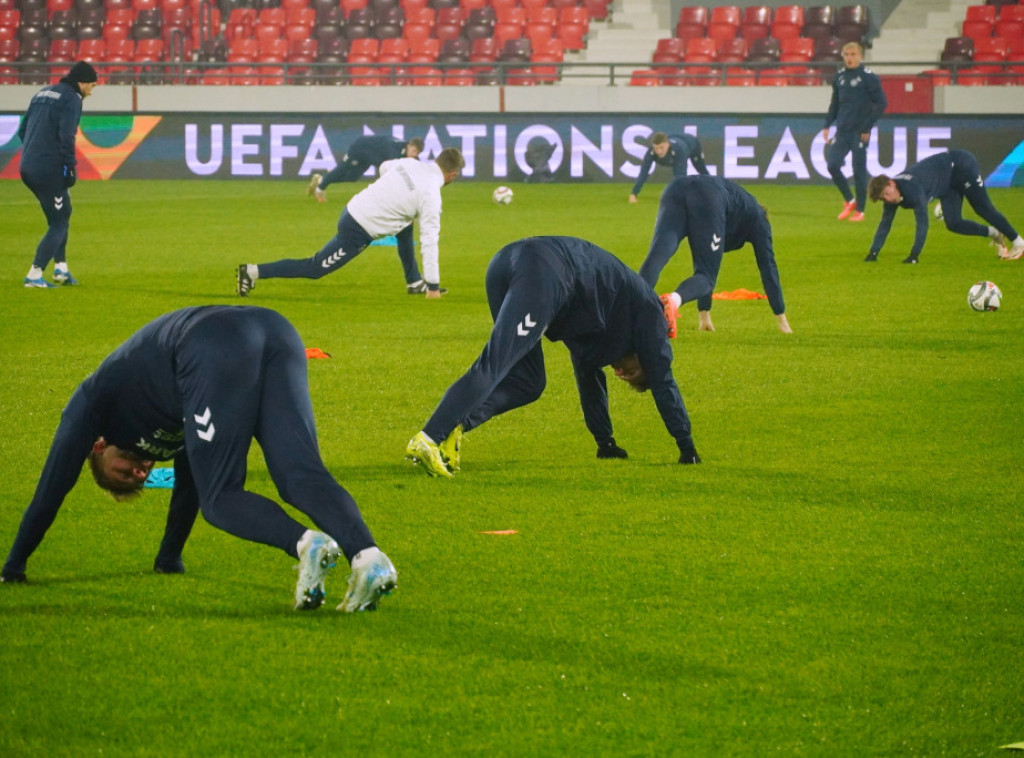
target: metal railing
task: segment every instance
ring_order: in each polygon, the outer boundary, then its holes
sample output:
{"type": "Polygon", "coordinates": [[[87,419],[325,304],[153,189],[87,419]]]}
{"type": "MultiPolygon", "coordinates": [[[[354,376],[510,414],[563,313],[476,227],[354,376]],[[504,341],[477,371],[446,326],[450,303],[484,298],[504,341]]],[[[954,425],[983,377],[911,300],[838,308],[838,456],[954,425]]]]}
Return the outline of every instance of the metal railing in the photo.
{"type": "MultiPolygon", "coordinates": [[[[610,86],[646,85],[650,86],[827,85],[842,64],[838,62],[783,63],[771,61],[724,63],[567,63],[518,61],[406,63],[348,63],[344,61],[296,62],[198,61],[197,60],[93,62],[103,84],[128,85],[179,85],[186,84],[375,86],[412,85],[509,86],[548,86],[558,84],[594,84],[610,86]]],[[[1024,85],[1024,61],[974,63],[969,61],[901,62],[874,62],[870,64],[876,73],[913,70],[940,85],[1024,85]]],[[[55,82],[69,69],[71,61],[21,61],[0,63],[0,84],[43,84],[55,82]]],[[[171,39],[171,50],[182,51],[181,41],[171,39]]]]}

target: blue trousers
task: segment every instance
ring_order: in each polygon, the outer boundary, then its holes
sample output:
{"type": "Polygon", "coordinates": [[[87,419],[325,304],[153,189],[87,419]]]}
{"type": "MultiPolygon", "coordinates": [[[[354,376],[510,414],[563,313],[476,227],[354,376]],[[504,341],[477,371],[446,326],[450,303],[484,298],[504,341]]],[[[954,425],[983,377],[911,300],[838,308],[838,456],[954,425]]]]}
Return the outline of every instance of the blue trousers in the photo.
{"type": "MultiPolygon", "coordinates": [[[[348,558],[375,543],[352,497],[329,473],[320,456],[307,378],[307,363],[303,343],[293,326],[277,312],[260,308],[242,308],[196,326],[179,348],[177,372],[184,407],[186,451],[175,460],[176,485],[171,510],[186,508],[197,499],[188,495],[194,491],[205,519],[214,526],[244,539],[275,546],[296,558],[296,544],[306,529],[271,499],[245,489],[247,454],[253,438],[259,443],[280,498],[308,516],[318,528],[334,538],[348,558]]],[[[173,546],[164,545],[160,554],[174,555],[173,546]]]]}
{"type": "Polygon", "coordinates": [[[833,143],[828,150],[827,165],[833,182],[847,202],[855,198],[851,192],[848,181],[842,171],[846,156],[852,152],[852,163],[856,196],[856,208],[862,213],[866,205],[868,180],[869,181],[866,159],[867,143],[862,142],[858,133],[836,131],[833,143]]]}
{"type": "Polygon", "coordinates": [[[71,196],[61,172],[34,170],[23,166],[21,170],[22,182],[36,195],[47,221],[48,228],[37,247],[33,265],[43,269],[52,261],[56,263],[66,263],[66,248],[72,211],[71,196]]]}
{"type": "Polygon", "coordinates": [[[490,337],[481,354],[467,372],[448,389],[423,430],[437,443],[444,440],[459,423],[466,431],[479,426],[496,415],[528,404],[538,399],[547,384],[541,341],[544,331],[568,300],[569,293],[561,286],[555,267],[561,265],[552,257],[525,240],[507,246],[498,252],[490,262],[485,278],[487,298],[494,323],[490,337]]]}
{"type": "MultiPolygon", "coordinates": [[[[304,259],[286,259],[258,266],[260,279],[281,278],[301,278],[318,279],[339,269],[355,258],[374,240],[346,210],[341,215],[338,222],[338,232],[313,257],[304,259]]],[[[396,234],[398,254],[402,264],[406,284],[418,282],[422,278],[416,261],[412,223],[396,234]]]]}
{"type": "Polygon", "coordinates": [[[649,251],[638,273],[652,288],[656,286],[661,271],[675,253],[683,240],[688,238],[693,262],[693,274],[674,288],[684,303],[696,300],[700,311],[709,311],[712,306],[712,295],[723,259],[726,231],[726,213],[723,203],[710,187],[694,185],[682,196],[663,193],[649,251]]]}
{"type": "Polygon", "coordinates": [[[987,236],[988,230],[986,226],[962,217],[962,205],[965,198],[977,214],[994,227],[1010,241],[1018,237],[1017,232],[1001,212],[994,207],[988,195],[984,185],[979,164],[973,154],[962,150],[954,150],[949,153],[953,159],[953,168],[950,189],[938,198],[941,204],[944,223],[951,232],[969,236],[987,236]]]}

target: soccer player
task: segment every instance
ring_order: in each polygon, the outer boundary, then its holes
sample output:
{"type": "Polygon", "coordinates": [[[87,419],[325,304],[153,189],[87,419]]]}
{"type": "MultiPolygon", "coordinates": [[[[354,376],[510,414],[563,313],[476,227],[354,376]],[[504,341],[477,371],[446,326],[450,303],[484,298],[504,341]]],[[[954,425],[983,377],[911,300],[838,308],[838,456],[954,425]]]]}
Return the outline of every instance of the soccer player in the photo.
{"type": "Polygon", "coordinates": [[[713,294],[724,253],[739,249],[749,242],[752,246],[764,288],[781,333],[792,333],[785,312],[785,306],[773,249],[772,233],[766,209],[748,192],[730,180],[713,176],[687,176],[678,178],[668,185],[662,195],[654,232],[648,254],[639,271],[639,276],[652,287],[656,286],[660,273],[685,238],[689,240],[694,272],[672,292],[661,296],[670,338],[676,337],[678,308],[684,303],[697,300],[700,330],[715,331],[710,315],[713,294]]]}
{"type": "Polygon", "coordinates": [[[986,191],[978,162],[974,155],[965,150],[956,149],[929,157],[909,167],[907,171],[891,178],[883,174],[870,180],[869,191],[872,201],[883,200],[885,207],[865,262],[876,261],[889,233],[897,209],[901,207],[914,210],[916,227],[914,243],[908,256],[902,263],[916,264],[925,242],[928,230],[928,204],[934,197],[939,200],[943,221],[950,231],[961,235],[986,237],[996,245],[1000,257],[1009,260],[1020,258],[1024,253],[1024,241],[1007,219],[993,205],[986,191]],[[987,226],[962,217],[962,207],[965,197],[977,214],[991,225],[987,226]]]}
{"type": "Polygon", "coordinates": [[[675,135],[668,135],[662,132],[655,132],[650,139],[650,146],[643,159],[639,174],[629,197],[629,203],[636,203],[640,192],[648,177],[653,164],[672,167],[674,177],[686,176],[688,162],[692,162],[695,169],[699,174],[705,175],[709,173],[705,164],[703,150],[697,138],[689,134],[675,135]]]}
{"type": "Polygon", "coordinates": [[[208,306],[181,309],[158,317],[123,343],[78,387],[65,408],[37,487],[0,575],[4,582],[24,582],[27,561],[41,542],[88,459],[96,483],[119,501],[139,493],[156,460],[173,460],[175,481],[164,536],[153,567],[159,573],[183,573],[182,551],[199,509],[209,523],[239,538],[274,546],[301,562],[295,594],[295,609],[315,609],[324,602],[324,577],[342,552],[352,565],[348,591],[338,609],[349,612],[371,609],[396,586],[396,573],[388,557],[378,549],[351,495],[330,476],[320,457],[308,387],[304,346],[294,327],[276,311],[250,307],[208,306]],[[247,454],[254,438],[260,445],[280,497],[309,517],[319,530],[306,529],[272,500],[245,489],[247,454]]]}
{"type": "Polygon", "coordinates": [[[667,429],[678,445],[680,464],[700,463],[691,434],[690,421],[671,369],[672,357],[661,307],[655,293],[631,270],[610,253],[585,240],[571,237],[546,236],[521,239],[500,249],[491,260],[484,283],[494,323],[490,339],[472,367],[448,389],[434,413],[407,446],[406,457],[422,464],[429,475],[450,477],[460,469],[461,436],[497,415],[533,402],[542,394],[546,382],[541,337],[563,342],[570,352],[585,422],[597,443],[597,458],[627,458],[627,452],[616,444],[609,412],[604,366],[612,365],[616,375],[640,393],[649,389],[667,429]]]}
{"type": "Polygon", "coordinates": [[[381,164],[379,178],[351,199],[339,219],[336,233],[314,257],[303,259],[286,259],[271,263],[239,265],[237,275],[237,295],[245,297],[254,288],[257,280],[275,278],[299,278],[318,279],[339,269],[354,259],[376,238],[395,234],[409,294],[425,293],[427,298],[440,298],[444,291],[440,288],[439,253],[440,218],[442,209],[441,189],[455,179],[465,165],[461,152],[455,148],[444,148],[433,162],[423,162],[413,158],[398,159],[381,164]],[[423,274],[421,278],[416,262],[412,230],[413,220],[419,218],[423,274]]]}
{"type": "Polygon", "coordinates": [[[838,220],[863,221],[867,195],[868,174],[866,163],[866,154],[872,128],[884,112],[888,104],[878,76],[862,65],[863,49],[858,42],[848,42],[842,49],[845,68],[836,74],[832,83],[832,96],[822,134],[827,140],[830,125],[835,124],[835,136],[828,142],[827,161],[828,169],[835,185],[844,199],[844,207],[838,215],[838,220]],[[842,171],[846,157],[851,151],[856,200],[842,171]]]}
{"type": "Polygon", "coordinates": [[[383,162],[400,158],[416,158],[423,150],[424,144],[421,138],[413,138],[406,142],[382,135],[370,135],[360,137],[353,141],[337,166],[325,175],[313,172],[307,187],[307,196],[314,196],[319,203],[327,202],[326,189],[332,183],[358,181],[370,166],[378,169],[383,162]]]}
{"type": "Polygon", "coordinates": [[[24,286],[30,288],[51,288],[57,286],[43,278],[43,273],[50,261],[54,262],[53,280],[59,285],[74,285],[79,284],[69,271],[66,253],[72,207],[69,189],[76,183],[75,142],[84,99],[92,94],[98,79],[95,69],[88,62],[79,61],[56,84],[44,87],[34,95],[17,131],[21,141],[20,172],[22,181],[37,197],[47,221],[48,229],[38,245],[32,264],[24,280],[24,286]]]}

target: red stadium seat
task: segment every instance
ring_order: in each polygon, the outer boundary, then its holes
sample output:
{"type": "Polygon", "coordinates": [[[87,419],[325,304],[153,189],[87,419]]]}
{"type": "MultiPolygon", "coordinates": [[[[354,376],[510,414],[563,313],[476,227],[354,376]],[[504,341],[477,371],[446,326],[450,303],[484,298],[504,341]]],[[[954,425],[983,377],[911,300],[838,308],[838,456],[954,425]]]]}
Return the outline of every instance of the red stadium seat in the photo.
{"type": "Polygon", "coordinates": [[[719,41],[717,61],[724,63],[738,63],[746,61],[748,53],[748,42],[741,37],[733,38],[735,39],[719,41]]]}
{"type": "Polygon", "coordinates": [[[963,36],[975,39],[979,39],[991,37],[994,26],[995,25],[987,21],[971,20],[964,20],[962,24],[961,32],[963,36]]]}
{"type": "Polygon", "coordinates": [[[997,10],[995,5],[972,5],[967,7],[965,15],[965,20],[970,21],[984,21],[993,26],[997,19],[997,10]]]}

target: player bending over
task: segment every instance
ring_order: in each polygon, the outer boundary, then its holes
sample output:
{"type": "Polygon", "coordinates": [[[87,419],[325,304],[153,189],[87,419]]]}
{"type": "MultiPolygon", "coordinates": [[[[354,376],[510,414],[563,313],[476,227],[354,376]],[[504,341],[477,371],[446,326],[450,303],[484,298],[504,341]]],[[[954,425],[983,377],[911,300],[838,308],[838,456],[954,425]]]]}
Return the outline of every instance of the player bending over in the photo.
{"type": "Polygon", "coordinates": [[[700,463],[691,434],[690,421],[671,369],[672,353],[658,296],[630,269],[610,253],[585,240],[571,237],[546,236],[521,239],[500,249],[489,264],[484,283],[494,324],[488,343],[470,369],[448,389],[432,416],[407,446],[406,457],[420,463],[430,475],[451,477],[460,467],[461,436],[499,414],[534,402],[542,393],[546,383],[541,337],[563,342],[570,351],[585,422],[597,443],[597,458],[627,458],[627,452],[616,444],[609,412],[604,366],[612,365],[616,375],[640,393],[649,389],[669,434],[676,440],[680,464],[700,463]]]}
{"type": "Polygon", "coordinates": [[[324,579],[341,553],[352,563],[347,594],[337,609],[349,612],[371,609],[396,586],[396,573],[389,559],[377,547],[351,495],[333,479],[321,460],[308,388],[304,347],[294,327],[276,311],[249,307],[210,306],[187,308],[163,315],[138,331],[117,349],[77,388],[64,410],[37,488],[0,575],[4,582],[24,582],[27,561],[43,539],[88,459],[97,484],[119,500],[140,492],[156,460],[173,460],[175,480],[165,531],[153,569],[160,573],[183,573],[182,551],[199,510],[210,524],[243,539],[276,547],[299,561],[300,574],[295,591],[295,609],[316,609],[325,598],[324,579]],[[245,489],[247,454],[253,439],[259,443],[281,498],[308,516],[320,531],[310,530],[290,517],[275,501],[245,489]]]}

